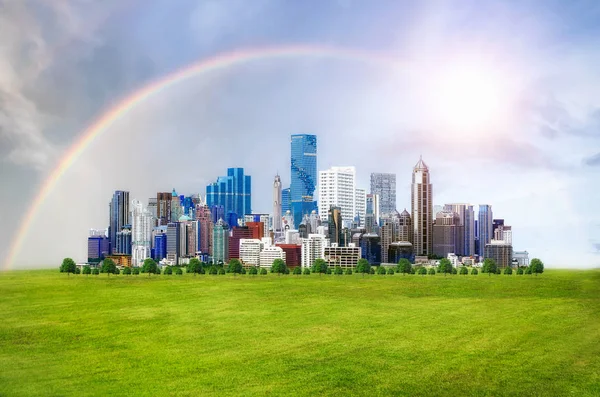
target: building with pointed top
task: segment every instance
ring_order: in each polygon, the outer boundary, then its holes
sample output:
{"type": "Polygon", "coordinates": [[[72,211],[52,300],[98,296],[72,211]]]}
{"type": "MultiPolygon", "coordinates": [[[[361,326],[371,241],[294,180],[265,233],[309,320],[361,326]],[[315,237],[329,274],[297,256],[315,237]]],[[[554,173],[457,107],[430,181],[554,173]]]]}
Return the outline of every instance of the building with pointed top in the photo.
{"type": "Polygon", "coordinates": [[[412,174],[411,199],[411,214],[413,229],[413,249],[416,256],[426,256],[432,253],[432,233],[433,221],[432,216],[433,212],[432,193],[432,187],[429,169],[421,157],[414,167],[412,174]]]}
{"type": "Polygon", "coordinates": [[[273,212],[272,216],[273,232],[280,232],[282,229],[282,186],[280,176],[276,175],[274,180],[273,187],[273,212]]]}

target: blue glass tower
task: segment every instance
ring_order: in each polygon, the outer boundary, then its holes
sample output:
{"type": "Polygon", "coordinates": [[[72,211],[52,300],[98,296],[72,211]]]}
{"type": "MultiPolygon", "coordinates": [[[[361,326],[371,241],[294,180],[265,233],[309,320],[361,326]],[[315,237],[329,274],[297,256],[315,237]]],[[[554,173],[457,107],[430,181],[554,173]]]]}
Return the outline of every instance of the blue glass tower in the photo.
{"type": "Polygon", "coordinates": [[[294,227],[297,229],[305,214],[310,214],[313,210],[317,210],[317,204],[314,200],[314,193],[317,181],[317,135],[299,134],[291,135],[291,174],[290,197],[290,205],[294,220],[294,227]]]}
{"type": "Polygon", "coordinates": [[[282,189],[282,196],[281,200],[282,214],[285,214],[288,210],[292,209],[290,207],[290,188],[285,188],[287,189],[282,189]]]}
{"type": "Polygon", "coordinates": [[[479,231],[478,229],[479,242],[478,253],[480,257],[484,256],[485,245],[488,244],[493,237],[493,215],[491,205],[483,204],[479,204],[478,225],[479,231]]]}
{"type": "Polygon", "coordinates": [[[248,175],[244,175],[244,168],[228,168],[227,172],[227,176],[218,177],[217,181],[211,184],[206,187],[206,200],[209,207],[217,205],[222,206],[224,214],[234,213],[240,216],[251,214],[251,177],[248,175]]]}
{"type": "Polygon", "coordinates": [[[129,191],[115,191],[109,206],[109,218],[110,216],[109,225],[109,253],[121,253],[118,247],[117,240],[117,233],[119,233],[125,225],[130,224],[129,217],[129,191]]]}
{"type": "Polygon", "coordinates": [[[154,253],[154,258],[156,261],[160,261],[165,258],[166,258],[167,252],[167,237],[166,233],[162,233],[164,234],[159,234],[155,236],[154,246],[155,244],[154,253]]]}

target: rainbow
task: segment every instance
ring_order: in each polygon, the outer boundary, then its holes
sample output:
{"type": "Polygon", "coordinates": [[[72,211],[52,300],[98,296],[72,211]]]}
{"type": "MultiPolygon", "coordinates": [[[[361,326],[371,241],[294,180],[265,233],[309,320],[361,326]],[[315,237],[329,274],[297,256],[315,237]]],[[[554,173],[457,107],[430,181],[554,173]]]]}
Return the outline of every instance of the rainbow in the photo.
{"type": "Polygon", "coordinates": [[[397,61],[388,57],[362,51],[332,47],[297,45],[291,46],[241,49],[219,54],[202,60],[182,68],[147,85],[127,96],[92,122],[79,136],[44,182],[29,208],[13,241],[3,267],[5,270],[11,268],[21,248],[33,221],[38,213],[40,207],[52,191],[55,185],[85,150],[102,133],[108,129],[130,111],[141,104],[146,100],[166,89],[193,77],[204,75],[208,73],[248,62],[272,58],[301,57],[305,56],[344,59],[377,64],[389,67],[403,66],[397,61]]]}

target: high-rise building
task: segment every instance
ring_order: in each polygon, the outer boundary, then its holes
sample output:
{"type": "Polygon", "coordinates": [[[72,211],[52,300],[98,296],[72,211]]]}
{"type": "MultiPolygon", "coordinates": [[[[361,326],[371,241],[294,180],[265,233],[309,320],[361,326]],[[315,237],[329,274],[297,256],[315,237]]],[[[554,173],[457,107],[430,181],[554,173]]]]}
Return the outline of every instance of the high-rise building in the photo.
{"type": "Polygon", "coordinates": [[[255,235],[253,230],[246,226],[242,227],[236,227],[232,228],[231,233],[229,237],[228,250],[228,259],[240,258],[240,241],[243,239],[252,239],[260,241],[260,238],[255,235]]]}
{"type": "Polygon", "coordinates": [[[123,228],[117,233],[116,238],[116,246],[114,251],[113,249],[113,254],[127,255],[131,255],[132,241],[131,224],[123,225],[123,228]]]}
{"type": "Polygon", "coordinates": [[[155,234],[154,241],[154,257],[155,261],[159,262],[167,257],[167,234],[165,233],[155,234]]]}
{"type": "MultiPolygon", "coordinates": [[[[398,232],[396,237],[396,241],[404,242],[412,242],[413,240],[413,233],[414,231],[410,215],[405,208],[399,217],[398,232]]],[[[411,243],[411,248],[413,244],[411,243]]]]}
{"type": "Polygon", "coordinates": [[[454,212],[454,213],[458,214],[461,226],[463,226],[464,234],[463,239],[464,245],[459,252],[455,252],[456,255],[463,256],[471,256],[475,254],[475,222],[473,206],[469,204],[460,203],[444,204],[444,211],[454,212]]]}
{"type": "Polygon", "coordinates": [[[279,247],[284,251],[285,255],[285,262],[288,267],[295,267],[301,265],[301,257],[302,253],[301,249],[301,245],[297,244],[281,244],[279,243],[275,245],[279,247]]]}
{"type": "Polygon", "coordinates": [[[290,203],[290,189],[289,187],[281,190],[281,213],[285,215],[286,212],[291,210],[290,203]]]}
{"type": "Polygon", "coordinates": [[[228,225],[221,219],[213,226],[212,241],[212,259],[213,263],[227,263],[229,259],[228,257],[229,251],[229,236],[228,225]]]}
{"type": "Polygon", "coordinates": [[[212,238],[212,231],[213,227],[212,216],[209,206],[205,205],[196,205],[196,218],[199,224],[198,231],[199,236],[198,237],[198,250],[205,254],[211,254],[212,238]]]}
{"type": "Polygon", "coordinates": [[[180,251],[180,236],[181,230],[178,222],[171,222],[167,224],[166,243],[166,260],[175,265],[179,263],[180,251]]]}
{"type": "Polygon", "coordinates": [[[175,189],[174,188],[171,195],[170,212],[170,222],[178,222],[179,218],[183,215],[183,209],[182,207],[180,198],[175,189]]]}
{"type": "Polygon", "coordinates": [[[158,224],[158,220],[157,213],[158,209],[157,198],[152,197],[148,199],[148,204],[147,209],[149,212],[152,218],[152,227],[156,227],[158,224]]]}
{"type": "Polygon", "coordinates": [[[301,252],[301,262],[303,268],[309,268],[313,266],[315,259],[324,259],[324,250],[327,245],[327,240],[324,235],[316,234],[311,234],[307,239],[303,239],[301,245],[302,245],[301,252]]]}
{"type": "Polygon", "coordinates": [[[273,232],[280,232],[282,229],[282,188],[280,176],[276,175],[274,180],[273,187],[273,232]]]}
{"type": "Polygon", "coordinates": [[[296,134],[291,136],[291,173],[290,196],[290,206],[294,219],[294,228],[297,229],[302,219],[304,214],[309,214],[318,207],[314,199],[314,193],[316,185],[317,171],[317,139],[316,135],[302,134],[296,134]]]}
{"type": "Polygon", "coordinates": [[[129,191],[115,191],[115,192],[109,205],[109,212],[110,216],[109,223],[109,237],[110,245],[109,250],[110,254],[117,253],[121,253],[117,248],[117,233],[121,232],[124,226],[130,224],[129,215],[129,191]]]}
{"type": "Polygon", "coordinates": [[[137,200],[133,200],[132,203],[131,217],[132,223],[132,266],[140,266],[143,264],[144,260],[151,257],[151,242],[153,223],[153,217],[149,210],[144,208],[142,202],[137,200]]]}
{"type": "Polygon", "coordinates": [[[357,226],[363,227],[365,226],[366,206],[366,190],[361,188],[356,188],[355,193],[356,191],[355,200],[355,217],[358,217],[359,221],[359,225],[357,226]]]}
{"type": "Polygon", "coordinates": [[[479,247],[479,251],[478,253],[480,257],[484,257],[484,253],[486,245],[490,242],[493,237],[493,216],[492,209],[491,205],[483,204],[479,204],[478,223],[479,247]]]}
{"type": "Polygon", "coordinates": [[[97,264],[101,262],[109,253],[109,239],[104,235],[94,235],[96,234],[88,236],[88,263],[93,264],[97,264]]]}
{"type": "Polygon", "coordinates": [[[334,206],[341,208],[342,221],[351,223],[356,215],[356,181],[355,183],[356,174],[355,167],[331,167],[330,169],[319,172],[319,202],[318,200],[319,212],[322,220],[327,220],[329,207],[334,206]]]}
{"type": "Polygon", "coordinates": [[[377,234],[371,233],[366,233],[361,236],[360,240],[361,254],[362,258],[368,259],[369,264],[374,265],[379,265],[381,262],[381,255],[382,251],[381,246],[381,238],[377,234]]]}
{"type": "Polygon", "coordinates": [[[390,173],[371,173],[371,195],[378,195],[380,200],[380,211],[384,214],[388,214],[395,210],[396,210],[396,174],[390,173]]]}
{"type": "Polygon", "coordinates": [[[432,228],[433,224],[432,215],[433,211],[432,194],[432,187],[429,170],[421,157],[413,170],[412,177],[411,200],[411,217],[414,230],[413,237],[414,241],[412,241],[414,252],[416,256],[428,256],[432,251],[432,228]]]}
{"type": "Polygon", "coordinates": [[[166,225],[170,222],[171,216],[171,207],[172,193],[168,192],[158,192],[156,201],[157,203],[157,223],[160,227],[160,225],[166,225]]]}
{"type": "Polygon", "coordinates": [[[484,254],[484,258],[488,259],[493,259],[498,267],[504,268],[512,265],[513,255],[513,251],[512,246],[504,241],[500,240],[492,240],[485,245],[484,254]]]}
{"type": "MultiPolygon", "coordinates": [[[[365,210],[366,216],[371,215],[372,223],[371,227],[376,227],[374,226],[379,225],[379,221],[381,216],[379,194],[366,194],[366,208],[365,210]]],[[[365,227],[368,227],[366,219],[365,217],[365,227]]]]}
{"type": "Polygon", "coordinates": [[[340,207],[335,206],[331,206],[328,210],[328,236],[331,243],[337,244],[341,246],[343,245],[343,234],[342,215],[342,211],[340,207]]]}
{"type": "Polygon", "coordinates": [[[228,168],[227,172],[227,176],[222,176],[218,177],[216,182],[209,184],[206,188],[206,203],[210,206],[219,205],[223,207],[225,216],[230,213],[234,213],[241,217],[247,214],[251,214],[251,177],[248,175],[244,175],[244,168],[228,168]]]}
{"type": "Polygon", "coordinates": [[[390,244],[397,241],[397,232],[398,226],[393,220],[386,218],[385,223],[380,227],[381,235],[380,243],[381,249],[381,263],[389,263],[388,253],[390,244]]]}
{"type": "Polygon", "coordinates": [[[459,214],[451,211],[439,211],[436,216],[436,220],[433,226],[433,254],[445,258],[447,257],[449,253],[457,254],[457,251],[462,251],[464,248],[464,227],[461,223],[459,214]]]}

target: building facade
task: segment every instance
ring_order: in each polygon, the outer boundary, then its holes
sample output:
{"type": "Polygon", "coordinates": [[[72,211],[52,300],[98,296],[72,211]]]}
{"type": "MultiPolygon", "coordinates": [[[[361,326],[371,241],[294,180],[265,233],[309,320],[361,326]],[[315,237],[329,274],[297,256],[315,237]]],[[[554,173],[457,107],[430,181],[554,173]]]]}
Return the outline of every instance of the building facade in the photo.
{"type": "Polygon", "coordinates": [[[263,247],[263,242],[259,239],[248,238],[244,238],[239,240],[239,258],[243,265],[248,267],[251,266],[258,266],[260,263],[260,254],[263,247]]]}
{"type": "Polygon", "coordinates": [[[324,252],[325,248],[328,244],[326,237],[324,235],[316,234],[310,234],[307,239],[303,239],[301,245],[301,264],[303,268],[309,268],[313,266],[315,259],[324,259],[324,252]]]}
{"type": "Polygon", "coordinates": [[[314,196],[317,180],[317,139],[316,135],[302,134],[296,134],[291,136],[291,169],[290,200],[290,209],[293,215],[294,221],[293,229],[297,229],[305,213],[309,214],[318,207],[314,200],[314,196]]]}
{"type": "Polygon", "coordinates": [[[291,266],[287,262],[287,258],[286,253],[281,247],[277,246],[272,246],[264,246],[259,255],[259,263],[260,267],[265,267],[270,268],[275,260],[279,259],[283,260],[286,265],[291,266]]]}
{"type": "Polygon", "coordinates": [[[273,187],[273,219],[272,217],[273,226],[272,228],[274,232],[280,232],[282,229],[282,186],[280,176],[276,175],[274,180],[273,187]]]}
{"type": "Polygon", "coordinates": [[[463,203],[444,204],[444,210],[456,213],[459,216],[460,224],[464,229],[464,235],[463,237],[464,245],[456,254],[460,256],[471,256],[475,255],[475,223],[474,210],[472,205],[463,203]]]}
{"type": "Polygon", "coordinates": [[[396,174],[390,173],[372,173],[370,179],[371,185],[371,189],[370,193],[373,195],[378,195],[380,200],[380,212],[386,214],[396,210],[396,174]]]}
{"type": "Polygon", "coordinates": [[[180,238],[181,230],[178,222],[171,222],[167,224],[166,243],[166,257],[167,261],[175,265],[179,264],[180,250],[180,238]]]}
{"type": "Polygon", "coordinates": [[[484,204],[480,204],[479,207],[478,220],[478,224],[479,250],[478,255],[485,258],[485,248],[488,243],[492,240],[493,236],[493,216],[492,209],[491,205],[484,204]]]}
{"type": "Polygon", "coordinates": [[[366,221],[365,216],[366,218],[366,190],[361,188],[355,188],[355,218],[358,217],[359,221],[358,227],[364,227],[366,221]]]}
{"type": "Polygon", "coordinates": [[[244,174],[244,168],[228,168],[227,172],[227,176],[222,176],[218,177],[216,182],[209,184],[206,188],[206,204],[210,207],[218,205],[223,207],[224,217],[231,213],[235,213],[239,218],[252,213],[251,206],[251,176],[244,174]]]}
{"type": "Polygon", "coordinates": [[[358,260],[361,259],[361,250],[359,246],[355,246],[352,242],[345,247],[341,247],[333,244],[324,248],[324,260],[327,262],[328,266],[333,266],[331,267],[339,266],[343,268],[352,268],[356,267],[358,260]]]}
{"type": "Polygon", "coordinates": [[[90,235],[88,238],[88,255],[87,259],[88,263],[93,264],[99,264],[109,253],[109,246],[110,246],[108,237],[101,235],[90,235]]]}
{"type": "Polygon", "coordinates": [[[460,217],[457,213],[450,211],[441,211],[436,214],[436,220],[433,226],[433,254],[445,258],[451,253],[456,254],[464,249],[464,226],[461,226],[460,217]]]}
{"type": "Polygon", "coordinates": [[[133,200],[132,203],[131,217],[132,223],[132,262],[133,266],[140,266],[143,264],[144,260],[151,257],[151,245],[152,231],[154,222],[152,214],[146,209],[144,207],[141,201],[133,200]]]}
{"type": "Polygon", "coordinates": [[[227,263],[229,259],[229,232],[227,224],[221,219],[215,223],[213,227],[212,240],[212,263],[227,263]]]}
{"type": "Polygon", "coordinates": [[[125,252],[121,252],[117,243],[117,234],[120,233],[125,225],[130,225],[129,196],[129,191],[115,191],[109,205],[109,211],[110,215],[109,224],[109,238],[110,246],[109,248],[110,254],[117,253],[127,253],[125,252]]]}
{"type": "Polygon", "coordinates": [[[413,227],[413,247],[416,256],[426,256],[431,254],[433,245],[432,232],[433,222],[432,215],[433,211],[432,194],[432,187],[429,170],[427,166],[421,158],[414,168],[412,175],[411,200],[411,215],[413,227]]]}
{"type": "Polygon", "coordinates": [[[318,203],[319,211],[322,220],[327,220],[327,215],[328,211],[331,206],[339,207],[341,210],[342,220],[346,222],[352,222],[356,214],[356,174],[355,167],[331,167],[330,169],[319,172],[319,199],[318,203]]]}
{"type": "Polygon", "coordinates": [[[489,243],[485,245],[484,258],[488,259],[493,259],[498,267],[505,268],[512,265],[513,257],[513,251],[512,246],[501,240],[495,240],[491,239],[489,243]]]}
{"type": "Polygon", "coordinates": [[[343,227],[342,208],[335,206],[329,207],[327,212],[328,216],[328,237],[331,243],[334,244],[343,245],[343,227]]]}
{"type": "Polygon", "coordinates": [[[415,256],[413,251],[413,247],[411,243],[407,241],[398,241],[390,244],[388,248],[388,257],[389,263],[398,263],[402,259],[406,259],[413,263],[415,262],[415,256]]]}

